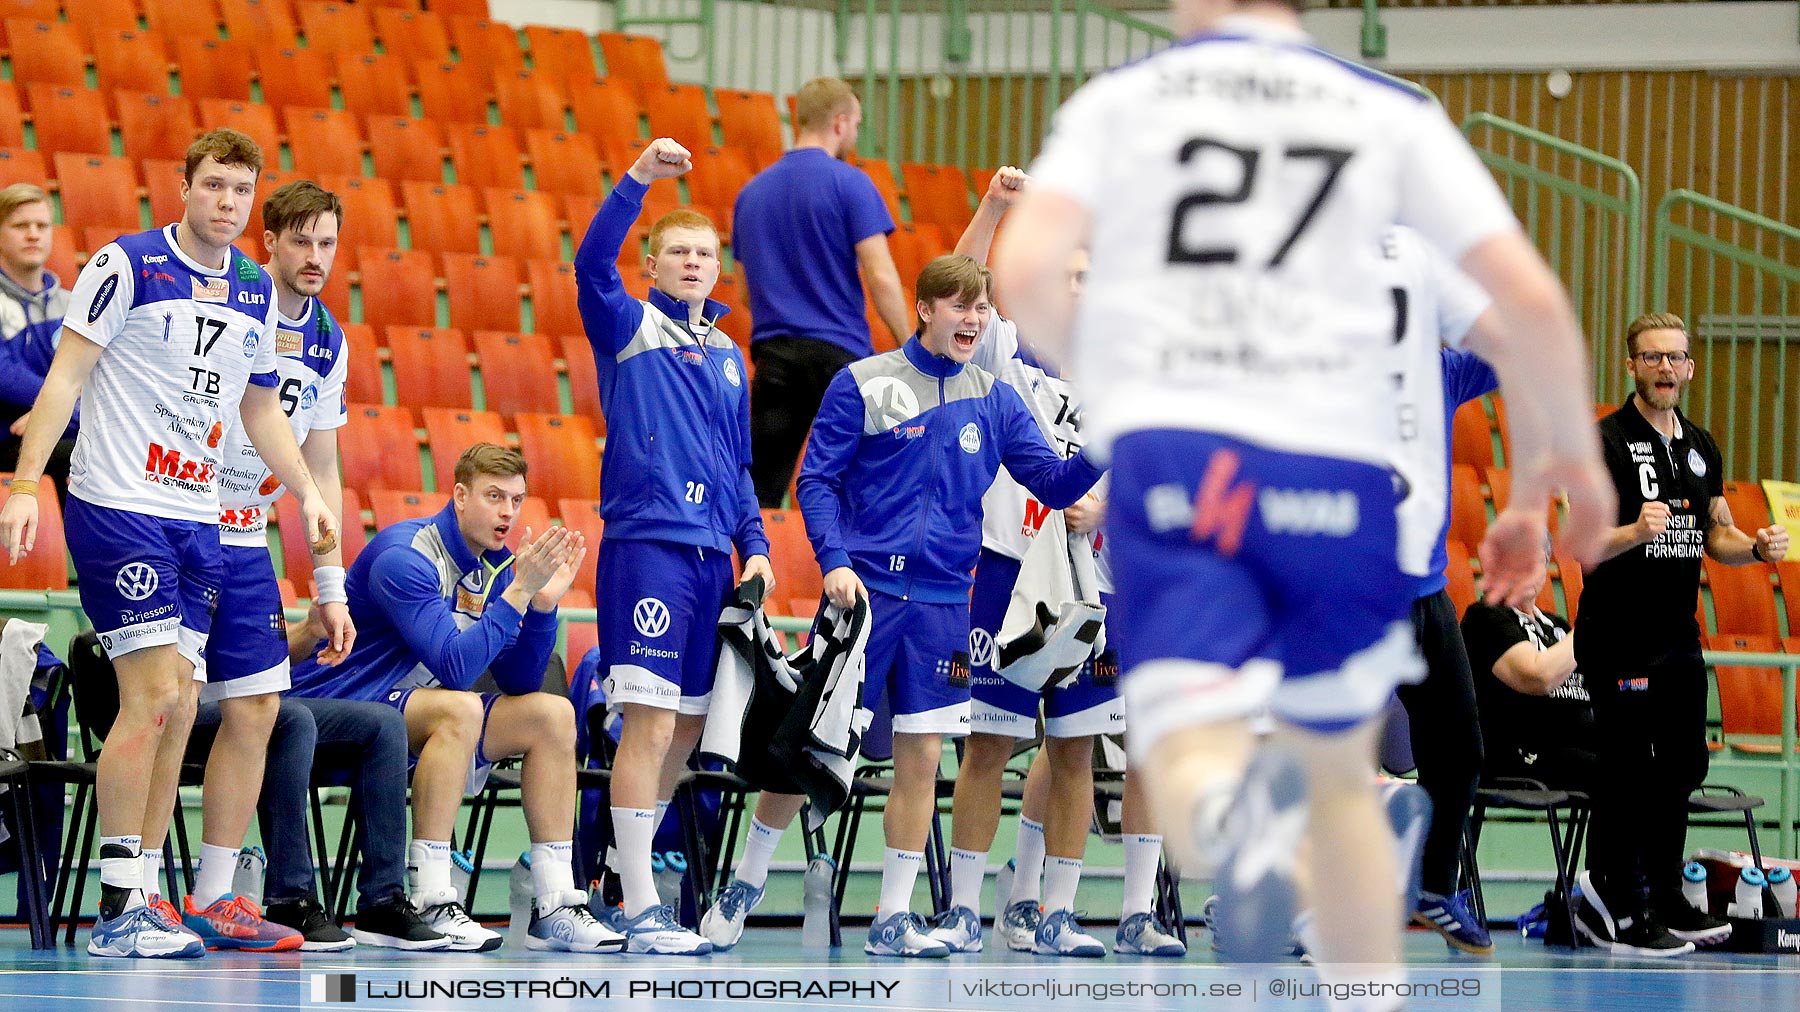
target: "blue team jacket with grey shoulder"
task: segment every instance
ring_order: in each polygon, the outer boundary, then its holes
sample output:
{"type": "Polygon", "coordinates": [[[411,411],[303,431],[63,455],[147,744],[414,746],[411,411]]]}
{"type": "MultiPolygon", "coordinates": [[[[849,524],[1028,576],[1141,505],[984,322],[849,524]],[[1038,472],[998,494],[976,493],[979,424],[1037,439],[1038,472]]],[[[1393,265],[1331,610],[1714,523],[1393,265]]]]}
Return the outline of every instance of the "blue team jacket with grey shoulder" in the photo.
{"type": "Polygon", "coordinates": [[[1066,460],[1052,450],[1017,392],[982,369],[930,353],[916,335],[899,350],[860,360],[840,370],[830,383],[813,426],[797,488],[808,534],[823,573],[848,564],[870,590],[927,603],[967,603],[981,542],[983,497],[1001,464],[1032,494],[1054,509],[1071,505],[1090,489],[1103,472],[1080,453],[1066,460]]]}

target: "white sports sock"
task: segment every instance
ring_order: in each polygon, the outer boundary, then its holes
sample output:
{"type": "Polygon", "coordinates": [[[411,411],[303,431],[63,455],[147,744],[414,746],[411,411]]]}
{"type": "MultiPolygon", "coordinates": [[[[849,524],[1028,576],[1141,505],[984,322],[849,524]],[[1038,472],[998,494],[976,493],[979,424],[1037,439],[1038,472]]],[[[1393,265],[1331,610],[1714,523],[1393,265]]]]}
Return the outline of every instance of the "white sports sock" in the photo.
{"type": "Polygon", "coordinates": [[[877,917],[883,920],[898,913],[910,912],[910,902],[917,875],[922,864],[923,852],[912,852],[886,848],[877,917]]]}
{"type": "Polygon", "coordinates": [[[656,812],[652,809],[634,809],[613,807],[611,811],[618,854],[624,913],[630,919],[661,902],[656,889],[650,859],[656,812]]]}
{"type": "Polygon", "coordinates": [[[233,848],[220,847],[202,843],[200,863],[192,896],[194,907],[199,910],[203,910],[231,891],[232,880],[235,873],[238,850],[233,848]]]}
{"type": "Polygon", "coordinates": [[[735,877],[754,887],[760,888],[765,885],[771,859],[784,832],[783,828],[769,827],[753,817],[751,826],[747,835],[744,854],[735,872],[735,877]]]}
{"type": "Polygon", "coordinates": [[[980,898],[985,876],[988,853],[951,848],[951,907],[967,907],[979,917],[981,910],[980,898]]]}
{"type": "Polygon", "coordinates": [[[1043,825],[1021,815],[1019,822],[1015,860],[1015,872],[1009,904],[1027,900],[1038,900],[1041,895],[1041,878],[1045,867],[1046,847],[1043,825]]]}
{"type": "Polygon", "coordinates": [[[447,841],[431,841],[415,839],[409,844],[408,859],[408,871],[412,881],[411,893],[416,907],[421,910],[455,900],[456,893],[451,876],[451,844],[447,841]]]}
{"type": "Polygon", "coordinates": [[[1072,911],[1083,864],[1081,859],[1049,857],[1044,874],[1044,886],[1043,909],[1046,915],[1058,911],[1072,911]]]}
{"type": "Polygon", "coordinates": [[[142,864],[142,885],[146,894],[165,894],[161,887],[163,851],[159,848],[152,850],[143,850],[139,853],[142,864]]]}
{"type": "Polygon", "coordinates": [[[1121,920],[1137,913],[1148,912],[1152,910],[1156,872],[1161,854],[1162,836],[1149,834],[1126,834],[1123,841],[1125,849],[1123,903],[1122,901],[1121,920]]]}
{"type": "Polygon", "coordinates": [[[530,848],[531,868],[537,910],[541,912],[555,909],[566,904],[568,893],[575,891],[572,863],[572,841],[553,841],[532,844],[530,848]]]}

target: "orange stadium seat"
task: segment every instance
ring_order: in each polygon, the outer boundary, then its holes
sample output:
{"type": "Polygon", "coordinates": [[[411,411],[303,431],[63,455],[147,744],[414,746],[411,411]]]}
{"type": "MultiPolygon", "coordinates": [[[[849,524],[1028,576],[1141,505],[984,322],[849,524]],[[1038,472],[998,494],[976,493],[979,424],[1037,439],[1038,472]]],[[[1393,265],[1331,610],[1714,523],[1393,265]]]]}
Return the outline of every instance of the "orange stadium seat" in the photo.
{"type": "Polygon", "coordinates": [[[62,199],[63,221],[76,228],[104,225],[136,226],[140,219],[137,192],[138,183],[135,163],[125,158],[59,152],[52,157],[62,199]]]}
{"type": "Polygon", "coordinates": [[[362,140],[356,116],[345,109],[291,107],[281,109],[294,170],[298,175],[361,175],[363,165],[362,140]]]}
{"type": "MultiPolygon", "coordinates": [[[[574,678],[576,671],[588,653],[598,649],[598,623],[583,621],[569,621],[565,628],[565,666],[570,678],[574,678]]],[[[591,581],[584,585],[579,574],[563,606],[570,607],[567,602],[578,592],[585,592],[591,597],[595,585],[591,581]]],[[[589,549],[582,568],[584,572],[588,566],[597,566],[597,542],[588,540],[589,549]]]]}
{"type": "Polygon", "coordinates": [[[896,222],[902,221],[897,185],[891,167],[887,161],[879,159],[864,160],[852,157],[850,161],[865,172],[873,182],[887,204],[891,215],[896,222]]]}
{"type": "Polygon", "coordinates": [[[1778,577],[1780,582],[1787,620],[1787,626],[1790,636],[1800,636],[1800,561],[1785,561],[1776,565],[1778,577]]]}
{"type": "Polygon", "coordinates": [[[122,222],[106,225],[90,226],[81,229],[81,246],[89,258],[102,247],[120,237],[138,231],[136,225],[128,225],[122,222]]]}
{"type": "Polygon", "coordinates": [[[583,333],[562,336],[559,342],[569,382],[574,413],[590,419],[594,423],[598,436],[606,436],[606,425],[599,399],[597,373],[592,347],[583,333]]]}
{"type": "MultiPolygon", "coordinates": [[[[271,519],[277,529],[281,547],[285,579],[292,583],[297,593],[313,594],[313,557],[297,500],[290,492],[285,492],[274,507],[271,519]]],[[[346,482],[343,492],[343,516],[339,518],[343,561],[347,567],[366,545],[367,537],[361,515],[363,503],[358,491],[346,482]]]]}
{"type": "Polygon", "coordinates": [[[328,57],[319,51],[296,48],[277,48],[265,42],[260,44],[254,54],[261,91],[261,101],[277,108],[292,106],[310,109],[329,109],[333,106],[330,82],[332,70],[328,57]]]}
{"type": "Polygon", "coordinates": [[[1563,588],[1564,608],[1562,614],[1572,622],[1576,615],[1584,582],[1584,572],[1580,564],[1573,556],[1562,550],[1557,550],[1552,558],[1557,567],[1559,580],[1563,588]]]}
{"type": "Polygon", "coordinates": [[[70,25],[52,21],[47,22],[8,18],[4,24],[11,56],[12,80],[19,82],[86,87],[85,46],[77,29],[70,25]]]}
{"type": "Polygon", "coordinates": [[[1726,565],[1706,557],[1703,567],[1711,590],[1715,631],[1722,635],[1756,635],[1778,637],[1780,632],[1774,591],[1769,581],[1773,569],[1765,564],[1754,564],[1740,567],[1726,565]]]}
{"type": "Polygon", "coordinates": [[[703,87],[693,84],[670,84],[645,91],[645,106],[648,113],[651,136],[667,136],[696,152],[714,144],[712,124],[703,87]]]}
{"type": "Polygon", "coordinates": [[[692,203],[704,205],[712,209],[715,223],[728,238],[731,225],[730,217],[738,193],[756,172],[750,155],[743,150],[726,147],[709,147],[695,151],[694,169],[685,176],[692,203]]]}
{"type": "Polygon", "coordinates": [[[364,122],[376,177],[392,180],[411,180],[429,183],[441,183],[445,180],[444,161],[447,144],[442,126],[433,120],[402,117],[369,116],[364,122]]]}
{"type": "Polygon", "coordinates": [[[736,275],[722,274],[711,296],[728,307],[729,311],[720,325],[724,331],[744,352],[747,362],[752,323],[745,287],[736,275]]]}
{"type": "Polygon", "coordinates": [[[472,408],[473,404],[469,362],[469,345],[463,330],[455,329],[389,327],[386,332],[397,403],[419,407],[472,408]]]}
{"type": "MultiPolygon", "coordinates": [[[[137,30],[139,26],[135,5],[130,3],[82,3],[64,0],[64,14],[69,25],[75,28],[84,43],[90,45],[102,35],[137,30]]],[[[94,55],[94,50],[90,47],[87,52],[94,55]]]]}
{"type": "Polygon", "coordinates": [[[239,40],[178,36],[175,43],[175,60],[183,95],[199,100],[218,99],[247,103],[252,99],[252,82],[256,74],[254,52],[249,43],[239,40]]]}
{"type": "Polygon", "coordinates": [[[558,226],[559,214],[554,198],[547,192],[491,188],[483,191],[494,254],[522,259],[559,260],[563,258],[561,234],[558,226]]]}
{"type": "MultiPolygon", "coordinates": [[[[1714,668],[1723,733],[1730,735],[1780,735],[1782,731],[1782,675],[1779,668],[1741,665],[1720,665],[1714,668]]],[[[1779,638],[1769,635],[1719,633],[1705,638],[1706,649],[1737,653],[1782,653],[1779,638]]],[[[1740,744],[1739,751],[1779,754],[1779,745],[1746,747],[1740,744]]]]}
{"type": "Polygon", "coordinates": [[[578,307],[573,266],[565,262],[544,260],[527,260],[525,264],[526,282],[529,287],[533,313],[533,331],[540,334],[559,335],[581,332],[582,328],[578,307]]]}
{"type": "MultiPolygon", "coordinates": [[[[339,242],[340,251],[339,266],[333,273],[342,272],[346,252],[354,246],[375,246],[391,248],[398,245],[397,210],[392,184],[384,179],[346,176],[338,178],[325,177],[318,180],[321,185],[338,196],[344,205],[344,219],[339,242]],[[352,244],[346,242],[351,236],[356,241],[352,244]]],[[[346,317],[349,309],[347,302],[342,308],[346,317]]]]}
{"type": "Polygon", "coordinates": [[[21,148],[25,145],[23,104],[16,85],[10,81],[2,81],[0,85],[0,148],[21,148]]]}
{"type": "Polygon", "coordinates": [[[813,550],[806,534],[803,518],[798,509],[763,509],[761,513],[770,545],[770,560],[777,584],[783,597],[798,600],[816,599],[823,593],[823,577],[814,558],[813,550]]]}
{"type": "Polygon", "coordinates": [[[526,69],[526,60],[519,42],[517,30],[508,25],[484,18],[449,15],[446,19],[450,35],[461,64],[484,82],[490,82],[497,73],[526,69]]]}
{"type": "Polygon", "coordinates": [[[146,92],[165,96],[170,93],[170,69],[168,45],[158,32],[127,30],[98,33],[93,42],[94,67],[100,89],[107,92],[126,91],[146,92]]]}
{"type": "Polygon", "coordinates": [[[445,286],[451,296],[449,308],[451,325],[469,330],[494,330],[517,332],[521,325],[520,265],[515,258],[463,253],[447,253],[443,255],[445,286]]]}
{"type": "Polygon", "coordinates": [[[383,490],[370,491],[369,497],[377,532],[404,521],[429,517],[440,511],[448,500],[447,488],[436,493],[383,490]]]}
{"type": "MultiPolygon", "coordinates": [[[[641,132],[640,120],[644,115],[643,101],[638,92],[627,82],[615,78],[571,78],[568,89],[571,107],[578,130],[592,137],[605,138],[637,138],[641,132]]],[[[614,165],[615,177],[627,167],[614,165]]]]}
{"type": "Polygon", "coordinates": [[[492,76],[486,76],[466,62],[456,63],[415,63],[413,69],[422,116],[445,123],[485,123],[489,122],[488,107],[492,76]]]}
{"type": "MultiPolygon", "coordinates": [[[[50,168],[44,158],[43,152],[19,147],[0,147],[0,186],[8,186],[21,181],[42,187],[51,179],[50,168]]],[[[72,278],[64,277],[65,283],[70,282],[72,278]]]]}
{"type": "Polygon", "coordinates": [[[535,189],[554,194],[582,194],[594,196],[603,196],[602,165],[598,151],[591,137],[583,133],[572,133],[555,130],[533,129],[526,133],[526,150],[532,165],[535,189]]]}
{"type": "Polygon", "coordinates": [[[339,52],[335,58],[336,77],[344,108],[360,115],[410,116],[412,106],[407,64],[399,56],[339,52]]]}
{"type": "Polygon", "coordinates": [[[278,188],[301,177],[294,173],[269,168],[269,159],[265,158],[265,168],[257,178],[256,195],[243,236],[238,245],[241,251],[254,258],[262,259],[266,254],[260,242],[264,229],[262,214],[262,203],[278,188]]]}
{"type": "MultiPolygon", "coordinates": [[[[60,501],[55,481],[49,478],[42,478],[38,489],[39,519],[34,548],[16,563],[0,567],[0,589],[34,591],[60,591],[69,589],[68,563],[60,501]]],[[[13,473],[0,473],[0,488],[10,493],[13,473]]]]}
{"type": "Polygon", "coordinates": [[[436,477],[436,488],[447,493],[452,486],[455,462],[468,447],[483,442],[503,446],[508,445],[504,426],[498,413],[467,411],[444,408],[425,408],[422,412],[430,446],[430,453],[436,477]]]}
{"type": "Polygon", "coordinates": [[[381,40],[386,54],[408,61],[450,62],[452,58],[448,26],[440,13],[383,7],[375,10],[373,16],[377,37],[381,40]]]}
{"type": "Polygon", "coordinates": [[[72,230],[64,225],[52,229],[52,247],[50,256],[45,267],[62,279],[65,286],[72,286],[80,268],[76,255],[77,244],[72,230]]]}
{"type": "Polygon", "coordinates": [[[466,17],[484,19],[489,17],[490,6],[488,0],[431,0],[430,5],[433,10],[446,17],[466,17]]]}
{"type": "Polygon", "coordinates": [[[602,32],[596,36],[606,67],[605,71],[607,75],[630,83],[643,96],[650,94],[654,89],[670,83],[660,41],[652,37],[619,33],[602,32]]]}
{"type": "Polygon", "coordinates": [[[967,182],[959,168],[951,166],[907,162],[900,166],[910,201],[913,221],[927,221],[937,224],[948,233],[960,235],[972,217],[967,182]]]}
{"type": "Polygon", "coordinates": [[[38,150],[60,154],[69,153],[110,155],[112,149],[107,113],[102,93],[84,88],[44,83],[31,82],[24,85],[27,103],[31,111],[38,150]]]}
{"type": "Polygon", "coordinates": [[[362,489],[390,489],[413,490],[423,488],[414,412],[411,406],[386,407],[376,404],[351,403],[349,407],[349,418],[338,444],[344,486],[362,489]]]}
{"type": "Polygon", "coordinates": [[[1454,412],[1451,437],[1453,461],[1474,466],[1477,471],[1484,474],[1495,465],[1489,420],[1485,410],[1479,400],[1465,402],[1454,412]]]}
{"type": "Polygon", "coordinates": [[[359,246],[356,251],[356,262],[362,296],[362,321],[382,331],[391,326],[434,327],[437,322],[435,269],[433,257],[428,251],[388,249],[359,246]]]}
{"type": "Polygon", "coordinates": [[[158,226],[179,220],[185,214],[185,206],[179,191],[184,180],[185,162],[181,160],[161,159],[148,159],[140,162],[140,175],[149,198],[152,224],[158,226]]]}
{"type": "Polygon", "coordinates": [[[552,341],[542,334],[523,334],[484,330],[474,334],[477,364],[481,372],[486,407],[509,419],[521,412],[555,414],[561,411],[552,341]]]}
{"type": "Polygon", "coordinates": [[[200,99],[198,107],[200,126],[205,130],[226,127],[238,130],[250,136],[263,151],[266,164],[278,161],[282,132],[279,127],[274,107],[259,103],[210,97],[200,99]]]}
{"type": "Polygon", "coordinates": [[[1485,535],[1487,524],[1486,508],[1480,485],[1480,479],[1470,465],[1456,464],[1452,466],[1450,539],[1472,549],[1477,546],[1485,535]]]}
{"type": "Polygon", "coordinates": [[[719,111],[719,122],[723,143],[750,152],[759,171],[781,157],[785,149],[780,119],[773,95],[765,92],[728,89],[714,89],[713,96],[719,111]]]}
{"type": "MultiPolygon", "coordinates": [[[[348,358],[346,374],[346,401],[351,404],[381,404],[384,400],[378,338],[374,329],[366,324],[345,322],[348,306],[343,313],[333,308],[333,314],[344,332],[348,358]]],[[[340,256],[334,268],[334,274],[345,272],[345,262],[351,249],[340,250],[340,256]]]]}
{"type": "Polygon", "coordinates": [[[576,415],[522,413],[516,418],[520,447],[532,469],[531,487],[536,494],[552,498],[584,498],[599,496],[601,464],[594,425],[586,418],[576,415]]]}
{"type": "Polygon", "coordinates": [[[229,38],[253,41],[259,45],[280,48],[296,48],[299,44],[297,23],[290,0],[219,0],[223,21],[229,38]]]}
{"type": "Polygon", "coordinates": [[[1768,500],[1760,483],[1752,481],[1740,482],[1728,481],[1723,483],[1724,497],[1731,511],[1734,523],[1738,528],[1752,535],[1759,529],[1768,526],[1772,520],[1768,500]]]}
{"type": "Polygon", "coordinates": [[[479,189],[490,187],[517,189],[524,187],[522,160],[516,130],[507,126],[464,123],[451,123],[446,126],[446,134],[458,183],[479,189]]]}
{"type": "Polygon", "coordinates": [[[600,514],[600,501],[596,498],[565,498],[557,500],[558,515],[564,526],[580,532],[584,537],[587,548],[587,554],[572,587],[594,593],[597,583],[598,548],[604,532],[604,522],[600,514]]]}
{"type": "Polygon", "coordinates": [[[58,19],[61,0],[0,0],[0,18],[53,22],[58,19]]]}
{"type": "Polygon", "coordinates": [[[184,97],[138,92],[118,92],[113,95],[125,157],[137,160],[185,158],[186,151],[199,132],[193,101],[184,97]]]}
{"type": "Polygon", "coordinates": [[[406,209],[413,248],[441,252],[479,253],[480,249],[477,190],[472,186],[405,181],[401,183],[402,202],[406,209]]]}
{"type": "Polygon", "coordinates": [[[597,195],[565,194],[561,196],[561,208],[564,221],[568,223],[574,245],[578,249],[592,220],[604,203],[603,198],[597,195]]]}
{"type": "Polygon", "coordinates": [[[1448,560],[1446,568],[1447,589],[1456,612],[1460,616],[1478,599],[1478,593],[1471,565],[1471,552],[1462,542],[1453,538],[1446,543],[1448,560]]]}
{"type": "Polygon", "coordinates": [[[494,94],[501,121],[513,130],[538,129],[560,130],[565,127],[565,110],[568,100],[558,80],[542,71],[519,70],[498,72],[494,79],[494,94]]]}
{"type": "Polygon", "coordinates": [[[529,48],[527,52],[532,68],[541,74],[556,80],[565,80],[578,75],[592,75],[598,72],[593,56],[589,37],[577,30],[533,25],[527,25],[524,30],[529,48]]]}
{"type": "Polygon", "coordinates": [[[301,28],[308,48],[328,53],[351,54],[373,53],[375,49],[373,24],[366,5],[323,3],[302,0],[297,5],[301,28]]]}
{"type": "Polygon", "coordinates": [[[169,39],[217,40],[222,18],[217,0],[139,0],[149,26],[169,39]]]}

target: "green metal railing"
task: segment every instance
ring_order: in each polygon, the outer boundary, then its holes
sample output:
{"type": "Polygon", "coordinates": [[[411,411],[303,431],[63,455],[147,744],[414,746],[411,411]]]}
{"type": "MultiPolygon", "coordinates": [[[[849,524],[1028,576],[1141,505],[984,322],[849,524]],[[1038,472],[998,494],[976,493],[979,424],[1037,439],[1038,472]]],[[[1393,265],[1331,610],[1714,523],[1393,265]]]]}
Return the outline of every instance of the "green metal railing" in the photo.
{"type": "Polygon", "coordinates": [[[1622,336],[1626,326],[1641,310],[1643,278],[1642,248],[1644,200],[1637,173],[1625,162],[1563,139],[1481,111],[1468,117],[1461,127],[1480,157],[1497,175],[1523,225],[1568,289],[1584,333],[1588,336],[1596,374],[1596,399],[1602,403],[1616,403],[1624,393],[1622,336]]]}
{"type": "Polygon", "coordinates": [[[1655,209],[1651,247],[1651,308],[1678,313],[1688,325],[1699,368],[1685,410],[1718,439],[1733,476],[1793,480],[1800,471],[1800,448],[1794,445],[1800,430],[1800,401],[1790,393],[1791,378],[1800,374],[1800,258],[1800,229],[1692,191],[1677,189],[1667,194],[1655,209]]]}

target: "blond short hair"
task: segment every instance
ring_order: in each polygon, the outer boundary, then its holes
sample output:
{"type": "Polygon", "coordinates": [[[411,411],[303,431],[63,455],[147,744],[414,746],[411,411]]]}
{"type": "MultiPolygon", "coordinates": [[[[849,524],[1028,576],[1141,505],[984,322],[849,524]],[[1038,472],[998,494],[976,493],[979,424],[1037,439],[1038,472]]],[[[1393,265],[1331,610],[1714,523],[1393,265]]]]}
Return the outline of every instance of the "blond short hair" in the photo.
{"type": "Polygon", "coordinates": [[[486,475],[500,477],[527,476],[527,464],[523,454],[518,450],[490,443],[478,443],[465,450],[459,458],[454,469],[455,483],[470,487],[478,476],[486,475]]]}
{"type": "Polygon", "coordinates": [[[662,250],[666,233],[669,229],[682,228],[712,231],[716,243],[718,238],[718,230],[712,221],[706,216],[691,209],[681,208],[664,215],[653,224],[649,234],[649,249],[652,256],[660,255],[662,250]]]}
{"type": "Polygon", "coordinates": [[[811,79],[801,87],[796,96],[796,129],[800,132],[812,132],[826,129],[834,117],[851,110],[856,100],[855,92],[847,82],[834,76],[811,79]]]}
{"type": "Polygon", "coordinates": [[[42,188],[30,183],[15,183],[0,190],[0,223],[5,222],[19,209],[30,204],[39,203],[50,204],[50,198],[42,188]]]}
{"type": "Polygon", "coordinates": [[[1641,315],[1629,324],[1626,334],[1626,342],[1628,354],[1636,355],[1638,337],[1647,330],[1662,329],[1680,330],[1686,336],[1687,328],[1682,318],[1676,314],[1665,312],[1657,312],[1641,315]]]}

